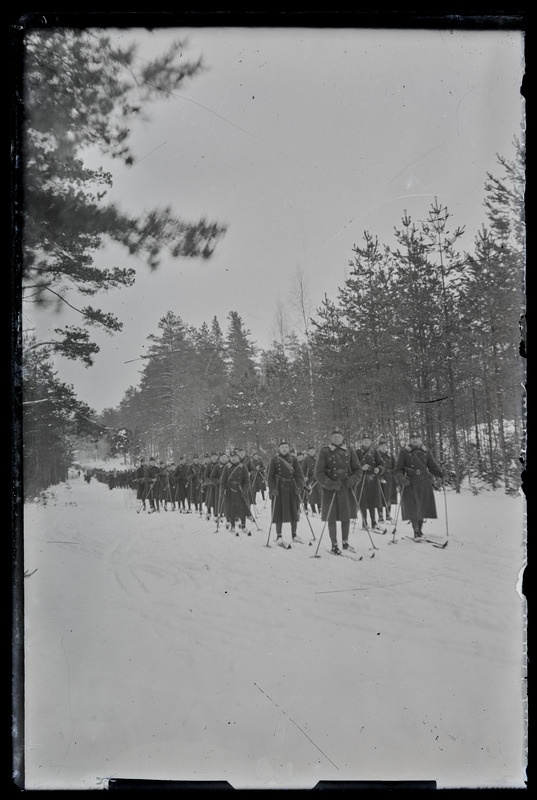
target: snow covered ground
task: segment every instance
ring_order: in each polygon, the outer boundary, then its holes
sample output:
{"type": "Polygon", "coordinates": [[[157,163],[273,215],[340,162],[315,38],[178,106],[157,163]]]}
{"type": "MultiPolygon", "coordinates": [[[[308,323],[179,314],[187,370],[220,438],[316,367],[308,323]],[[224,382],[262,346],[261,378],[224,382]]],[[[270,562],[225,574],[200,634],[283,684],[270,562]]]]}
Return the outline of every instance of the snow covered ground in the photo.
{"type": "MultiPolygon", "coordinates": [[[[525,564],[524,500],[498,492],[447,494],[449,544],[444,550],[404,539],[410,527],[399,522],[396,535],[371,536],[357,525],[350,538],[364,558],[359,561],[329,555],[327,530],[314,559],[323,523],[310,517],[316,541],[303,515],[298,530],[305,543],[287,550],[266,546],[271,510],[258,496],[258,518],[251,535],[238,537],[195,514],[138,513],[134,492],[77,477],[54,488],[49,503],[26,503],[24,516],[25,688],[25,789],[106,789],[108,779],[227,780],[236,788],[310,788],[322,780],[436,780],[439,788],[524,788],[526,760],[525,603],[521,595],[521,572],[525,564]]],[[[438,519],[427,522],[425,530],[444,536],[446,529],[444,494],[436,492],[438,519]]]]}

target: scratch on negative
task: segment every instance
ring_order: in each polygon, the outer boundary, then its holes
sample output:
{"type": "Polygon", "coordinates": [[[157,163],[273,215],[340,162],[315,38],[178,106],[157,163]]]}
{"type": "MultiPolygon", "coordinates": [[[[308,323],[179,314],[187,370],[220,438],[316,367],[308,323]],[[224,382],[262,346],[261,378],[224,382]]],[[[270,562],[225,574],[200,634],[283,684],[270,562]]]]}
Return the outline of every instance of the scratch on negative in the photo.
{"type": "Polygon", "coordinates": [[[301,727],[282,709],[278,705],[254,680],[254,684],[264,696],[268,699],[289,719],[318,750],[339,772],[339,768],[337,766],[321,749],[301,727]]]}
{"type": "Polygon", "coordinates": [[[375,586],[371,586],[352,588],[350,589],[334,590],[316,591],[315,594],[328,593],[353,592],[354,591],[365,591],[373,589],[386,588],[402,585],[415,582],[443,576],[443,572],[438,574],[426,576],[406,581],[397,582],[389,584],[382,584],[375,586]]]}

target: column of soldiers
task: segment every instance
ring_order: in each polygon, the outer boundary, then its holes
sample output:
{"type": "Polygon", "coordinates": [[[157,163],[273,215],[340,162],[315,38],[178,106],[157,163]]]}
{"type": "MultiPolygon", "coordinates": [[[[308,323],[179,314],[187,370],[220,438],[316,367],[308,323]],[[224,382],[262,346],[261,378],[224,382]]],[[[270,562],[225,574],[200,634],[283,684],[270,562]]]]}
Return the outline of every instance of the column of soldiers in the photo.
{"type": "Polygon", "coordinates": [[[134,474],[134,479],[140,508],[151,513],[163,510],[184,513],[198,512],[200,516],[216,520],[225,516],[233,527],[238,519],[245,528],[245,517],[252,517],[251,507],[259,493],[264,501],[267,488],[265,466],[260,456],[254,451],[249,456],[244,448],[227,451],[205,453],[202,459],[196,454],[189,460],[186,455],[181,456],[177,465],[172,461],[167,465],[163,460],[158,463],[154,457],[140,459],[134,474]],[[240,507],[240,514],[233,516],[234,507],[225,508],[225,500],[238,491],[244,502],[240,507]],[[234,484],[240,474],[240,492],[234,484]]]}
{"type": "Polygon", "coordinates": [[[375,446],[370,435],[365,432],[356,448],[345,444],[343,431],[337,426],[331,430],[329,443],[318,449],[312,444],[297,452],[284,437],[280,440],[277,452],[271,457],[267,468],[257,452],[248,453],[242,446],[229,451],[214,451],[204,454],[202,460],[196,453],[190,460],[183,454],[178,464],[141,458],[134,475],[140,508],[152,513],[162,509],[187,513],[197,512],[208,520],[224,521],[232,532],[246,529],[246,520],[254,520],[258,493],[264,501],[267,490],[271,503],[271,524],[275,525],[277,539],[282,543],[284,523],[290,524],[292,540],[297,540],[297,526],[302,510],[306,515],[319,516],[326,522],[334,553],[339,553],[336,523],[340,523],[342,549],[349,549],[349,523],[360,515],[364,529],[373,530],[392,520],[393,505],[400,507],[401,519],[411,522],[415,539],[421,539],[423,520],[437,517],[433,491],[435,478],[443,479],[443,473],[417,432],[411,432],[408,443],[401,446],[397,458],[390,452],[386,438],[380,437],[375,446]]]}

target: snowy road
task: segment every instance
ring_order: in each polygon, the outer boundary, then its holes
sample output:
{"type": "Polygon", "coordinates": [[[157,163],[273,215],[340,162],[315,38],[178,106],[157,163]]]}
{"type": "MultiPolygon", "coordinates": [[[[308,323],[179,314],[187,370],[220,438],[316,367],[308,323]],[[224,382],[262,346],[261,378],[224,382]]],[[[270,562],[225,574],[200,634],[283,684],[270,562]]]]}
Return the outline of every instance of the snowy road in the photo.
{"type": "MultiPolygon", "coordinates": [[[[439,788],[524,787],[525,767],[524,605],[515,588],[525,559],[522,499],[495,492],[448,494],[449,544],[444,550],[402,539],[409,527],[399,523],[396,544],[389,544],[393,536],[374,536],[374,552],[368,534],[356,526],[350,540],[364,556],[361,562],[330,556],[326,531],[315,560],[308,523],[302,516],[298,530],[305,543],[290,550],[265,547],[271,511],[259,500],[259,530],[237,537],[194,514],[138,514],[134,492],[80,479],[54,488],[54,500],[45,506],[30,502],[25,509],[25,570],[32,575],[25,579],[25,789],[105,788],[108,778],[227,780],[237,788],[309,788],[321,780],[436,780],[439,788]]],[[[436,493],[439,519],[426,523],[426,529],[442,536],[446,531],[443,494],[436,493]]],[[[313,530],[318,538],[323,523],[312,517],[313,530]]]]}

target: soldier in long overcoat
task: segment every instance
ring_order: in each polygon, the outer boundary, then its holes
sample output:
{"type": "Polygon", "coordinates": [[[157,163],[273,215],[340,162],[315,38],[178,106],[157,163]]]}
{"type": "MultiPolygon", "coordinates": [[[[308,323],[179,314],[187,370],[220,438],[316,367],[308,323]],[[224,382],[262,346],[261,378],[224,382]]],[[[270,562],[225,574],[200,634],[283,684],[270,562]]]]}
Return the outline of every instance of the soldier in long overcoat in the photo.
{"type": "MultiPolygon", "coordinates": [[[[239,457],[239,462],[244,465],[249,473],[251,472],[252,466],[251,458],[244,447],[241,446],[235,449],[239,457]]],[[[250,482],[247,488],[246,495],[248,506],[248,516],[250,516],[251,512],[250,508],[254,500],[252,492],[250,482]]]]}
{"type": "Polygon", "coordinates": [[[200,477],[200,471],[201,467],[198,453],[192,456],[192,462],[188,464],[186,473],[187,491],[187,499],[188,509],[191,510],[191,506],[194,505],[195,510],[198,510],[200,499],[200,486],[201,482],[200,477]]]}
{"type": "Polygon", "coordinates": [[[384,469],[380,478],[381,497],[381,501],[378,507],[378,516],[379,522],[387,521],[391,521],[391,508],[393,504],[397,505],[397,484],[394,473],[395,461],[393,454],[389,452],[387,440],[381,437],[378,442],[377,448],[379,457],[383,465],[384,469]]]}
{"type": "Polygon", "coordinates": [[[416,432],[411,432],[408,445],[400,449],[395,466],[395,476],[401,487],[401,515],[403,520],[410,520],[414,531],[414,538],[419,539],[423,536],[422,527],[424,519],[437,519],[436,504],[433,487],[433,476],[443,479],[443,472],[434,459],[429,449],[423,444],[420,434],[416,432]]]}
{"type": "Polygon", "coordinates": [[[209,481],[214,491],[213,497],[214,509],[214,514],[218,519],[223,515],[223,497],[220,490],[220,479],[225,466],[229,460],[227,453],[221,452],[217,461],[214,465],[211,470],[209,481]]]}
{"type": "Polygon", "coordinates": [[[156,511],[158,507],[156,505],[156,499],[158,499],[158,487],[157,482],[158,472],[158,468],[154,457],[150,457],[144,478],[144,490],[145,496],[149,501],[150,508],[149,513],[156,511]]]}
{"type": "Polygon", "coordinates": [[[380,477],[384,470],[383,464],[376,449],[372,447],[372,439],[367,433],[362,436],[361,446],[356,450],[363,472],[362,482],[357,490],[363,526],[367,530],[367,514],[369,514],[372,530],[377,527],[376,513],[382,501],[380,488],[380,477]]]}
{"type": "Polygon", "coordinates": [[[297,525],[299,518],[299,502],[303,489],[303,474],[296,457],[290,454],[290,447],[287,439],[281,439],[279,444],[278,453],[270,460],[267,476],[268,491],[272,501],[272,520],[276,527],[277,541],[282,542],[282,525],[287,522],[291,524],[292,540],[296,538],[297,525]]]}
{"type": "Polygon", "coordinates": [[[218,461],[218,452],[212,451],[209,461],[206,465],[204,474],[205,494],[205,501],[207,513],[205,518],[210,519],[211,513],[215,518],[217,515],[217,509],[215,503],[215,485],[211,481],[211,473],[218,461]]]}
{"type": "Polygon", "coordinates": [[[250,515],[250,509],[246,500],[249,491],[250,481],[247,466],[240,460],[239,453],[235,450],[231,450],[229,458],[229,462],[225,464],[220,477],[220,489],[223,499],[223,508],[226,519],[231,531],[234,532],[237,519],[242,529],[246,528],[246,517],[250,515]]]}
{"type": "Polygon", "coordinates": [[[260,492],[263,500],[265,499],[266,484],[265,475],[265,467],[263,462],[258,453],[254,451],[251,456],[250,463],[251,467],[249,472],[250,478],[251,491],[254,505],[256,502],[256,497],[258,492],[260,492]]]}
{"type": "Polygon", "coordinates": [[[141,456],[140,462],[135,472],[136,492],[137,492],[136,496],[137,500],[141,500],[143,509],[146,510],[145,478],[146,466],[145,458],[141,456]]]}
{"type": "Polygon", "coordinates": [[[169,503],[171,506],[171,510],[174,511],[175,509],[175,498],[176,484],[175,471],[177,466],[173,460],[167,465],[167,489],[165,497],[166,503],[169,503]]]}
{"type": "Polygon", "coordinates": [[[321,507],[321,488],[315,477],[315,468],[317,457],[317,449],[312,445],[308,444],[307,450],[301,465],[304,476],[304,505],[309,504],[313,514],[319,513],[321,507]]]}
{"type": "Polygon", "coordinates": [[[178,509],[180,513],[186,513],[187,487],[187,459],[185,455],[182,455],[176,468],[173,475],[175,483],[175,489],[174,498],[177,503],[178,509]]]}
{"type": "Polygon", "coordinates": [[[356,452],[345,444],[343,431],[337,425],[331,432],[330,444],[321,447],[317,459],[315,469],[315,478],[322,489],[321,514],[322,520],[327,522],[333,552],[337,554],[340,552],[337,541],[337,520],[341,525],[342,549],[348,549],[349,541],[350,520],[357,517],[357,506],[355,488],[362,476],[362,470],[356,452]]]}
{"type": "Polygon", "coordinates": [[[169,478],[169,473],[165,463],[163,460],[159,461],[158,470],[157,483],[154,489],[158,489],[155,499],[158,507],[162,506],[167,511],[167,503],[170,499],[169,478]]]}

